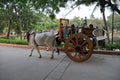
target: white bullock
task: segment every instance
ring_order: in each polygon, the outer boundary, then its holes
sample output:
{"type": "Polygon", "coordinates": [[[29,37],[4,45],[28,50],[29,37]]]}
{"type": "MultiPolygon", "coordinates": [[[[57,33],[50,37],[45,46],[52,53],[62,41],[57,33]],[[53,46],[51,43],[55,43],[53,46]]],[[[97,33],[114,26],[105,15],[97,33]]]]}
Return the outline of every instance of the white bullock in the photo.
{"type": "Polygon", "coordinates": [[[39,58],[41,58],[42,57],[40,52],[38,46],[45,46],[49,47],[52,51],[52,54],[51,59],[55,58],[54,57],[54,53],[55,49],[56,48],[59,55],[59,51],[58,48],[57,48],[55,47],[56,43],[56,39],[55,38],[56,36],[52,31],[50,32],[36,33],[31,33],[31,35],[28,31],[26,34],[27,40],[29,43],[30,46],[31,44],[32,48],[31,52],[29,56],[32,56],[32,53],[34,49],[38,49],[37,50],[39,54],[39,58]]]}

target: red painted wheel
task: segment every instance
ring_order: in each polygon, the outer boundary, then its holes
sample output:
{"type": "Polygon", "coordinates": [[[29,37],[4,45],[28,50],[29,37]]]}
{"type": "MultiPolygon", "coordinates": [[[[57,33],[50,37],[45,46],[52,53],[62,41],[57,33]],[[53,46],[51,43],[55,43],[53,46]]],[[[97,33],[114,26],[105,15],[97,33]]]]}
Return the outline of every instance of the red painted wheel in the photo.
{"type": "Polygon", "coordinates": [[[66,55],[72,60],[76,62],[82,62],[87,60],[91,57],[93,50],[93,45],[90,39],[90,38],[85,35],[81,33],[77,34],[72,34],[65,42],[65,43],[64,47],[66,55]]]}

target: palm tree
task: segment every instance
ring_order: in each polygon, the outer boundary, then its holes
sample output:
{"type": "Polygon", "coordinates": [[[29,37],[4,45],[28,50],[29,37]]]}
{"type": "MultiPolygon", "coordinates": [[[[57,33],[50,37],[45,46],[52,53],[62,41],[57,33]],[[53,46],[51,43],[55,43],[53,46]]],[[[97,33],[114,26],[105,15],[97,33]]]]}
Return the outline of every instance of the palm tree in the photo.
{"type": "Polygon", "coordinates": [[[103,15],[104,24],[106,29],[108,33],[107,34],[108,43],[110,43],[109,34],[108,28],[105,16],[105,9],[106,1],[104,0],[99,0],[100,8],[101,11],[103,15]]]}
{"type": "Polygon", "coordinates": [[[113,9],[112,20],[112,43],[113,45],[113,41],[114,29],[114,11],[113,9]]]}
{"type": "MultiPolygon", "coordinates": [[[[115,13],[114,9],[112,9],[113,13],[112,14],[112,43],[113,45],[113,41],[114,29],[114,13],[115,13]]],[[[116,2],[118,1],[116,0],[112,0],[116,6],[117,3],[116,2]]]]}

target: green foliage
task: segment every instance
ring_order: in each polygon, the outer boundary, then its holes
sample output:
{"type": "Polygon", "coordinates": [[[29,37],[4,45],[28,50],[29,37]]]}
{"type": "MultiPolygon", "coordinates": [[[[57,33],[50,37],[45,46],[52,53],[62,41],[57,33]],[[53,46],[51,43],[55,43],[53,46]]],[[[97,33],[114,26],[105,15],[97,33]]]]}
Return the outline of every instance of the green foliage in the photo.
{"type": "Polygon", "coordinates": [[[79,18],[80,17],[75,17],[69,22],[72,23],[71,25],[74,23],[75,26],[80,26],[82,22],[79,18]]]}
{"type": "Polygon", "coordinates": [[[120,49],[120,42],[112,44],[106,44],[105,48],[108,50],[119,49],[120,49]]]}
{"type": "MultiPolygon", "coordinates": [[[[119,29],[120,31],[120,16],[117,14],[115,14],[114,17],[114,25],[115,29],[119,29]]],[[[112,14],[108,17],[108,21],[107,21],[109,26],[110,26],[111,29],[112,21],[112,14]]]]}
{"type": "MultiPolygon", "coordinates": [[[[88,5],[92,4],[96,2],[99,2],[99,0],[1,0],[0,5],[0,23],[3,23],[3,26],[8,27],[8,32],[10,31],[9,29],[14,29],[17,34],[21,34],[22,31],[29,31],[38,29],[39,30],[55,28],[58,28],[58,24],[57,20],[55,23],[53,20],[55,17],[55,13],[58,13],[59,12],[61,7],[65,7],[67,6],[67,2],[74,2],[76,6],[83,4],[88,5]],[[41,24],[41,22],[45,22],[43,23],[44,25],[41,24]],[[50,16],[51,18],[51,19],[49,18],[50,16]],[[7,22],[10,21],[9,23],[7,22]]],[[[97,21],[95,25],[94,22],[96,21],[98,20],[93,21],[93,23],[96,27],[96,24],[99,24],[101,27],[101,22],[97,21]]],[[[77,22],[74,24],[79,25],[79,21],[76,20],[73,22],[77,22]]]]}
{"type": "Polygon", "coordinates": [[[80,4],[90,5],[96,2],[98,2],[98,0],[77,0],[76,3],[76,5],[82,5],[80,4]]]}
{"type": "Polygon", "coordinates": [[[119,49],[120,51],[120,42],[117,42],[113,44],[106,44],[104,48],[100,46],[95,46],[95,48],[93,49],[98,50],[112,50],[119,49]]]}
{"type": "MultiPolygon", "coordinates": [[[[4,1],[2,0],[0,4],[1,5],[0,8],[0,23],[3,23],[4,27],[5,26],[10,28],[7,28],[13,30],[18,34],[21,34],[22,31],[29,31],[36,30],[38,27],[38,30],[49,29],[50,26],[55,26],[50,24],[53,24],[54,22],[49,24],[49,25],[47,24],[45,23],[48,22],[53,21],[50,19],[50,17],[54,18],[55,18],[54,11],[55,10],[57,10],[58,5],[54,5],[58,3],[58,2],[62,2],[63,1],[59,1],[55,0],[54,1],[54,3],[52,3],[53,1],[47,1],[49,0],[43,1],[41,1],[37,0],[39,1],[29,0],[30,1],[24,0],[26,1],[22,0],[6,0],[4,1]],[[46,25],[45,26],[41,25],[41,22],[45,22],[44,24],[46,24],[46,25]],[[52,10],[51,12],[52,8],[49,10],[51,11],[47,10],[51,7],[52,7],[54,8],[53,12],[52,10]],[[8,23],[9,19],[12,22],[8,23]],[[46,11],[47,11],[49,12],[45,12],[46,11]],[[45,15],[49,15],[47,16],[45,15]],[[49,16],[50,16],[49,18],[48,16],[49,16]]],[[[60,5],[61,5],[62,8],[62,6],[61,3],[58,4],[60,5]]],[[[64,3],[63,5],[65,5],[64,3]]],[[[7,30],[9,31],[11,30],[7,30]]]]}
{"type": "Polygon", "coordinates": [[[13,40],[12,39],[0,38],[0,43],[4,43],[11,44],[17,44],[24,45],[28,45],[27,41],[25,40],[21,40],[17,39],[13,40]]]}
{"type": "Polygon", "coordinates": [[[1,24],[0,26],[0,34],[2,34],[4,29],[4,28],[1,24]]]}
{"type": "Polygon", "coordinates": [[[90,23],[91,24],[95,25],[94,26],[94,27],[98,26],[98,28],[103,28],[104,24],[103,20],[101,19],[97,19],[97,18],[93,20],[89,20],[89,22],[88,27],[90,23]]]}

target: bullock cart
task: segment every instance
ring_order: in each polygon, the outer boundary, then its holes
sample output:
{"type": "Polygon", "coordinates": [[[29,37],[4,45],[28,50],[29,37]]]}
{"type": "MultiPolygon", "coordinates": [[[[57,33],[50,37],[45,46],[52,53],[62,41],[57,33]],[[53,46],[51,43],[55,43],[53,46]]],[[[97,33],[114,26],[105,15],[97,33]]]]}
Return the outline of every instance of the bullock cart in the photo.
{"type": "Polygon", "coordinates": [[[74,28],[75,31],[74,34],[70,34],[70,30],[72,30],[69,24],[70,24],[69,19],[64,19],[60,18],[59,31],[59,40],[63,41],[65,43],[64,45],[64,49],[67,56],[72,60],[76,62],[82,62],[88,60],[91,56],[93,51],[93,47],[97,44],[95,44],[96,38],[94,36],[96,35],[93,35],[93,32],[95,32],[94,29],[88,28],[81,28],[81,29],[77,27],[74,28]]]}

